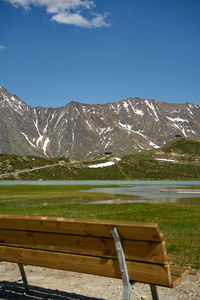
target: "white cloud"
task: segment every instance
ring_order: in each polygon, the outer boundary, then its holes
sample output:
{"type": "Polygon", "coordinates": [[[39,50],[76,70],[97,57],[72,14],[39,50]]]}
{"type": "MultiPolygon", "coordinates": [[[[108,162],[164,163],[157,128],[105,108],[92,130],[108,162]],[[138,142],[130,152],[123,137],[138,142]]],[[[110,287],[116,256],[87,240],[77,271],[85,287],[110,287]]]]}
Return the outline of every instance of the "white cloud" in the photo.
{"type": "Polygon", "coordinates": [[[53,20],[59,23],[70,24],[82,27],[92,28],[93,27],[101,27],[108,26],[108,25],[105,20],[106,14],[102,15],[100,14],[96,14],[94,15],[96,16],[91,19],[84,18],[80,13],[79,11],[75,13],[60,13],[53,16],[52,19],[53,20]]]}
{"type": "Polygon", "coordinates": [[[59,23],[75,25],[76,26],[90,28],[110,26],[108,22],[107,24],[106,18],[108,14],[107,13],[101,14],[97,14],[92,10],[96,7],[95,0],[4,0],[16,7],[23,7],[27,11],[31,9],[31,6],[42,6],[46,7],[47,14],[52,14],[51,20],[55,21],[59,23]],[[82,15],[84,10],[90,11],[91,17],[86,17],[82,15]]]}
{"type": "Polygon", "coordinates": [[[0,45],[0,50],[2,50],[6,49],[6,47],[2,45],[0,45]]]}

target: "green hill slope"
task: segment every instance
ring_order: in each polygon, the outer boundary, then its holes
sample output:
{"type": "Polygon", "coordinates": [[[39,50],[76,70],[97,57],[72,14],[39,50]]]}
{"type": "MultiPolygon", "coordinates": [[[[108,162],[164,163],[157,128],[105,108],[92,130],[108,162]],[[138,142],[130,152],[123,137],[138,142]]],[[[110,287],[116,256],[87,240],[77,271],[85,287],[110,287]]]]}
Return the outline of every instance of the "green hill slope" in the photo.
{"type": "Polygon", "coordinates": [[[164,152],[169,153],[176,152],[174,153],[181,154],[185,154],[200,155],[200,139],[184,138],[176,138],[161,148],[164,152]]]}
{"type": "Polygon", "coordinates": [[[72,162],[68,159],[64,158],[44,158],[33,156],[22,157],[15,155],[0,155],[0,180],[123,180],[146,179],[200,179],[200,139],[177,138],[160,148],[141,152],[136,154],[104,156],[91,160],[82,162],[78,161],[72,162]],[[110,166],[107,165],[109,161],[110,166]]]}

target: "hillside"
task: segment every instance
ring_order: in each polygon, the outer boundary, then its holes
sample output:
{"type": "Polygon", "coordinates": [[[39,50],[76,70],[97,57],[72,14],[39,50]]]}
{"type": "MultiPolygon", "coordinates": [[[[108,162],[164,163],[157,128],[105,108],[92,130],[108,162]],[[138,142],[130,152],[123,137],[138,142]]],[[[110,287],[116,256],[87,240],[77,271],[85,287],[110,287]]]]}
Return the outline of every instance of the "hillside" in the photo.
{"type": "Polygon", "coordinates": [[[176,135],[193,138],[200,137],[200,106],[188,102],[180,104],[168,103],[134,97],[100,105],[101,104],[90,105],[73,101],[62,107],[57,108],[35,107],[29,106],[18,97],[10,93],[4,88],[0,86],[0,152],[9,154],[14,153],[20,155],[35,155],[45,157],[72,157],[75,159],[88,159],[109,152],[117,153],[121,154],[136,153],[141,150],[156,149],[160,147],[165,143],[170,141],[176,135]]]}
{"type": "Polygon", "coordinates": [[[54,159],[31,156],[22,157],[17,155],[0,155],[0,179],[3,180],[123,180],[146,179],[200,179],[200,139],[176,138],[158,149],[144,151],[134,154],[118,155],[100,156],[95,159],[84,161],[73,161],[63,158],[54,158],[54,159]]]}
{"type": "Polygon", "coordinates": [[[167,144],[162,147],[162,150],[166,153],[174,153],[178,155],[180,154],[187,155],[195,155],[200,156],[200,139],[184,138],[178,138],[171,141],[167,144]]]}

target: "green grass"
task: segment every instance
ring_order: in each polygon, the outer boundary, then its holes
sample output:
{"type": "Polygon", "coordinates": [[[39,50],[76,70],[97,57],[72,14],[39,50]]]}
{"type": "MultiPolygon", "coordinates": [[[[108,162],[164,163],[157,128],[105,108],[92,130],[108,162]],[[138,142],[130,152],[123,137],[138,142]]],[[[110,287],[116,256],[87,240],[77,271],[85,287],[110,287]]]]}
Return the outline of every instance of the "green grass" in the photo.
{"type": "Polygon", "coordinates": [[[96,187],[101,188],[108,187],[114,187],[116,188],[120,186],[114,185],[102,185],[98,186],[82,185],[43,185],[45,186],[37,185],[19,185],[7,186],[2,185],[0,188],[0,206],[7,206],[11,207],[13,206],[17,207],[22,206],[26,206],[54,204],[60,204],[68,202],[83,202],[98,201],[105,200],[116,199],[120,196],[121,199],[135,199],[139,197],[132,195],[111,195],[106,193],[100,192],[90,192],[89,190],[96,187]],[[84,190],[84,192],[77,192],[81,190],[84,190]]]}
{"type": "Polygon", "coordinates": [[[62,163],[69,163],[69,159],[67,158],[60,157],[54,158],[47,158],[30,155],[28,156],[21,156],[14,154],[0,154],[0,174],[6,172],[11,172],[16,170],[30,169],[35,167],[39,167],[47,165],[52,165],[62,163]]]}
{"type": "Polygon", "coordinates": [[[110,220],[121,220],[143,222],[149,222],[158,223],[166,241],[167,249],[170,258],[170,262],[192,267],[193,268],[200,269],[200,245],[199,241],[200,231],[200,205],[168,204],[146,204],[142,203],[126,204],[71,204],[66,201],[75,201],[100,200],[111,199],[111,197],[116,197],[116,195],[110,195],[103,193],[91,193],[87,190],[90,186],[85,187],[86,192],[79,192],[84,186],[0,186],[0,214],[27,215],[35,215],[74,218],[110,220]],[[42,205],[45,201],[46,205],[42,205]],[[6,201],[8,206],[5,205],[6,201]]]}
{"type": "Polygon", "coordinates": [[[200,155],[200,139],[181,137],[183,138],[177,138],[171,141],[162,147],[162,150],[166,152],[173,152],[183,154],[200,155]]]}

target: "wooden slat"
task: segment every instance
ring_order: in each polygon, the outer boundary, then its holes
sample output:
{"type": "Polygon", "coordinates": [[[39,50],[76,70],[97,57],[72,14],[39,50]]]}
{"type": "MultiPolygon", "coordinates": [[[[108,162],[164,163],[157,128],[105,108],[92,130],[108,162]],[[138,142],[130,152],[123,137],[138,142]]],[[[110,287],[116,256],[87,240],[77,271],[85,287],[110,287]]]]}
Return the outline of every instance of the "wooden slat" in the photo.
{"type": "Polygon", "coordinates": [[[122,243],[126,259],[139,260],[148,262],[163,263],[167,263],[168,261],[166,250],[165,242],[164,241],[160,243],[150,242],[146,242],[130,240],[124,240],[126,241],[122,241],[122,243]]]}
{"type": "Polygon", "coordinates": [[[190,272],[189,269],[177,266],[170,266],[171,280],[171,285],[170,287],[172,288],[177,286],[185,276],[189,275],[190,272]]]}
{"type": "Polygon", "coordinates": [[[182,280],[185,276],[189,275],[190,271],[188,268],[185,268],[177,266],[170,266],[170,268],[171,274],[177,276],[181,277],[182,280]]]}
{"type": "MultiPolygon", "coordinates": [[[[106,256],[112,256],[117,257],[116,253],[115,244],[113,238],[90,237],[84,236],[77,236],[61,234],[38,232],[29,231],[9,230],[4,230],[0,229],[0,244],[16,245],[26,247],[30,247],[42,249],[56,250],[61,251],[85,254],[93,255],[106,256]]],[[[139,241],[131,240],[122,240],[123,248],[125,253],[126,259],[130,259],[154,262],[165,263],[167,262],[167,255],[166,253],[165,242],[158,243],[158,242],[139,241]]]]}
{"type": "Polygon", "coordinates": [[[180,284],[181,280],[181,277],[177,275],[171,275],[171,283],[170,288],[173,288],[180,284]]]}
{"type": "Polygon", "coordinates": [[[92,236],[107,237],[111,236],[109,229],[110,226],[116,226],[121,238],[140,240],[147,241],[163,241],[162,235],[157,225],[157,224],[136,223],[130,222],[109,221],[89,220],[84,220],[70,219],[60,218],[40,217],[32,216],[34,217],[24,216],[18,216],[0,215],[0,229],[22,229],[26,228],[27,230],[34,231],[51,232],[72,234],[92,236]]]}
{"type": "MultiPolygon", "coordinates": [[[[84,273],[104,276],[116,278],[121,278],[118,261],[114,259],[104,259],[96,257],[90,257],[79,255],[68,254],[47,252],[43,251],[26,249],[20,249],[12,247],[2,246],[0,248],[0,260],[3,260],[13,262],[53,268],[84,273]]],[[[157,264],[141,263],[129,261],[128,260],[127,265],[130,280],[131,280],[158,285],[167,286],[171,285],[170,271],[169,265],[162,266],[157,264]]]]}

